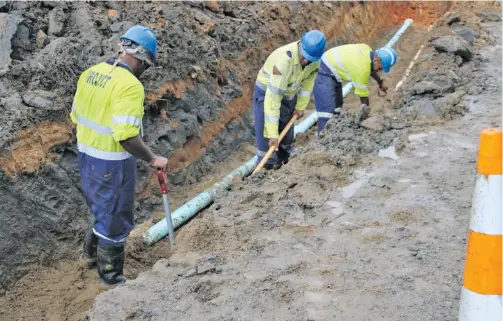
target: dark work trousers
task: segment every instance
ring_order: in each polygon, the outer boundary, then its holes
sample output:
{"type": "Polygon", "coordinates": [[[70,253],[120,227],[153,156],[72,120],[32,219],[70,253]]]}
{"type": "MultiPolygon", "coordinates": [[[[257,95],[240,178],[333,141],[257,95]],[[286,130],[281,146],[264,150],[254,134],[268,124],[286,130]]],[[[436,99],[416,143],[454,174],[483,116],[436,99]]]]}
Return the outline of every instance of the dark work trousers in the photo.
{"type": "Polygon", "coordinates": [[[313,90],[315,106],[316,111],[318,115],[318,135],[324,128],[328,120],[335,116],[339,116],[343,105],[343,98],[342,83],[338,82],[329,69],[321,60],[319,72],[316,78],[313,90]]]}
{"type": "MultiPolygon", "coordinates": [[[[269,149],[269,139],[264,137],[264,108],[265,90],[255,85],[253,100],[254,126],[256,139],[258,163],[260,162],[269,149]]],[[[288,161],[290,155],[293,151],[294,131],[294,126],[292,126],[280,143],[278,148],[278,152],[274,152],[272,156],[267,160],[266,165],[279,165],[288,161]]],[[[295,96],[292,100],[283,99],[281,102],[279,124],[278,132],[281,133],[291,119],[295,110],[297,99],[295,96]]]]}
{"type": "Polygon", "coordinates": [[[132,157],[124,160],[104,160],[92,157],[83,153],[79,152],[78,157],[78,161],[81,177],[81,181],[85,198],[87,203],[94,218],[93,231],[98,238],[100,244],[123,246],[125,242],[126,238],[134,227],[134,204],[136,172],[136,158],[132,157]]]}

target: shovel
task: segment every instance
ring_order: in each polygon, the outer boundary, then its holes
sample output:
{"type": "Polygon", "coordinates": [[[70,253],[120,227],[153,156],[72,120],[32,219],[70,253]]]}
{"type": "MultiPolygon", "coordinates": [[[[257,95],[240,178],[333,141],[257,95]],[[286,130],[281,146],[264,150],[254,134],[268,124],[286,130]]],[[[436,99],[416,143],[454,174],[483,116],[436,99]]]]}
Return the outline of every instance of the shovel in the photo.
{"type": "Polygon", "coordinates": [[[170,208],[169,204],[168,195],[167,196],[168,190],[166,180],[163,170],[163,169],[158,167],[157,169],[157,173],[158,179],[160,186],[163,199],[167,225],[168,228],[170,245],[171,249],[175,248],[174,247],[174,230],[173,225],[170,208]]]}
{"type": "MultiPolygon", "coordinates": [[[[264,156],[260,162],[252,173],[252,175],[261,170],[271,156],[274,152],[276,147],[272,146],[264,156]]],[[[284,137],[290,128],[290,127],[294,125],[295,121],[297,120],[297,116],[294,115],[292,118],[280,134],[278,140],[278,146],[284,137]]]]}

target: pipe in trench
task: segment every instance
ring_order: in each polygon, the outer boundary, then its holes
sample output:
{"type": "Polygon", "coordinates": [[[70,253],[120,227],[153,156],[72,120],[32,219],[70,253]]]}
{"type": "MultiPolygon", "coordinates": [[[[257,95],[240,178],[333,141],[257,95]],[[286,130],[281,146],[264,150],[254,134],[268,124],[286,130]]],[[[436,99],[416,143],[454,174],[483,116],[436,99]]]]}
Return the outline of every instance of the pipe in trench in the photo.
{"type": "MultiPolygon", "coordinates": [[[[248,176],[255,168],[257,164],[257,157],[255,156],[233,171],[220,181],[216,183],[180,207],[172,213],[173,228],[176,229],[209,205],[213,202],[217,193],[222,190],[229,188],[234,177],[238,175],[242,177],[248,176]]],[[[152,245],[168,235],[168,230],[166,217],[148,229],[144,235],[144,240],[147,245],[152,245]]],[[[318,117],[316,112],[315,111],[294,127],[294,135],[305,132],[317,122],[318,117]]],[[[413,23],[413,19],[406,19],[402,26],[385,46],[393,46],[409,26],[413,23]]],[[[343,88],[343,96],[345,97],[353,88],[352,83],[348,83],[343,88]]]]}

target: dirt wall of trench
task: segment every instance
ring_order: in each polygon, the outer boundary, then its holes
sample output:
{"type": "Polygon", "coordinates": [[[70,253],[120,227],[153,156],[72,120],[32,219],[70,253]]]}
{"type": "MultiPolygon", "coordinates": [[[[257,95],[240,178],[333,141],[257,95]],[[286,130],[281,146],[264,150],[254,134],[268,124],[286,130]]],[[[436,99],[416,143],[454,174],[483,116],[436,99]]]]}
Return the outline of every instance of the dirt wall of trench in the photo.
{"type": "MultiPolygon", "coordinates": [[[[324,3],[194,2],[43,2],[0,2],[0,38],[2,55],[0,61],[0,127],[0,288],[6,288],[26,272],[31,264],[49,265],[63,258],[75,257],[90,216],[80,190],[73,125],[67,120],[77,78],[84,69],[115,54],[119,35],[133,25],[139,23],[152,27],[159,38],[159,65],[146,73],[142,79],[147,92],[146,115],[144,119],[145,139],[152,149],[170,158],[170,183],[175,186],[193,183],[202,177],[206,171],[232,153],[242,142],[254,140],[249,110],[255,74],[269,53],[276,47],[299,38],[302,33],[312,28],[318,28],[326,33],[329,41],[327,46],[359,41],[371,44],[381,33],[399,26],[405,18],[414,18],[416,27],[428,26],[451,6],[451,2],[328,2],[324,3]]],[[[137,221],[148,219],[161,200],[148,167],[139,161],[137,175],[137,221]]]]}

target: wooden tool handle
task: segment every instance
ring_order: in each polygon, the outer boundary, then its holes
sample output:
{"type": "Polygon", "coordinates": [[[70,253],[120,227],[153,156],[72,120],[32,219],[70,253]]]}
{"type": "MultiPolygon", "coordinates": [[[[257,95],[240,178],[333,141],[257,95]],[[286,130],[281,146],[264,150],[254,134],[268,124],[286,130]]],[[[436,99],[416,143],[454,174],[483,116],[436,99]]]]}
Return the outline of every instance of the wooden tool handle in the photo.
{"type": "MultiPolygon", "coordinates": [[[[272,146],[264,156],[260,162],[252,173],[252,175],[261,170],[271,156],[274,152],[276,147],[272,146]]],[[[279,145],[281,141],[289,130],[294,124],[297,119],[296,115],[295,114],[280,134],[278,140],[278,145],[279,145]]]]}

